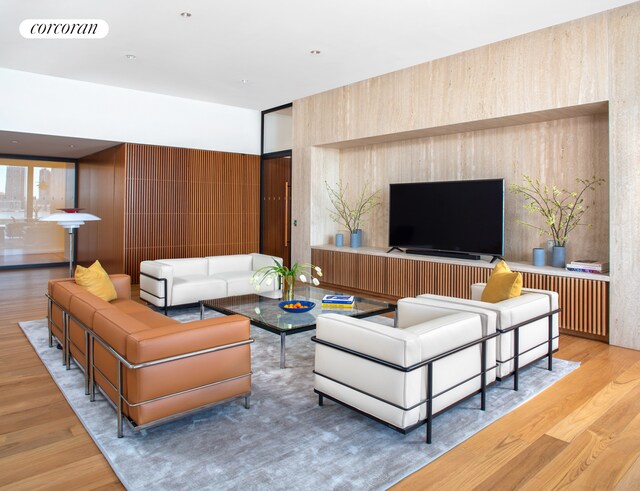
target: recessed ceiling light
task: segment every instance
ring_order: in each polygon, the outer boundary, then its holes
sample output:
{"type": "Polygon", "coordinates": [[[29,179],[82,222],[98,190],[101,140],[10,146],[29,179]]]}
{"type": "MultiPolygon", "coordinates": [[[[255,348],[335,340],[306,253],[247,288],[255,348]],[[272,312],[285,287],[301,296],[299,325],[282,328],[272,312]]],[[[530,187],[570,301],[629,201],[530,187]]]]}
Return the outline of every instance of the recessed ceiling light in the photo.
{"type": "Polygon", "coordinates": [[[244,84],[246,84],[250,81],[247,79],[241,79],[241,83],[244,84]]]}
{"type": "Polygon", "coordinates": [[[126,54],[125,57],[130,60],[132,60],[136,59],[136,56],[133,54],[126,54]]]}
{"type": "Polygon", "coordinates": [[[20,142],[17,140],[11,140],[11,143],[13,144],[17,144],[20,142]]]}
{"type": "Polygon", "coordinates": [[[321,51],[319,50],[315,50],[315,49],[310,51],[310,54],[315,55],[320,55],[321,53],[321,51]]]}
{"type": "Polygon", "coordinates": [[[68,147],[71,148],[75,148],[75,145],[73,144],[69,144],[68,147]]]}
{"type": "Polygon", "coordinates": [[[184,18],[188,18],[192,16],[193,15],[189,12],[181,12],[180,15],[181,16],[184,18]]]}

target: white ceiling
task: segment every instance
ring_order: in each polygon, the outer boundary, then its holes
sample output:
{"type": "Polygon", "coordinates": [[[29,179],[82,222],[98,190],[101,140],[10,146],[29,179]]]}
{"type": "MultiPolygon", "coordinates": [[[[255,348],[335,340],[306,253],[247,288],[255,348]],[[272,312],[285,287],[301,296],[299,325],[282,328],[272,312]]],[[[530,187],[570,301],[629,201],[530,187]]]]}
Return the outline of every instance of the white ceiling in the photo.
{"type": "MultiPolygon", "coordinates": [[[[238,0],[0,0],[0,67],[259,110],[271,108],[307,96],[400,69],[627,4],[627,0],[238,0]],[[26,19],[103,19],[109,24],[109,34],[103,39],[75,40],[24,39],[19,32],[19,24],[26,19]],[[191,17],[181,17],[180,12],[191,12],[191,17]],[[126,59],[126,54],[135,54],[135,60],[126,59]],[[319,55],[310,54],[312,50],[322,51],[319,55]]],[[[72,158],[78,158],[111,146],[114,142],[18,133],[0,127],[0,153],[72,158]]]]}
{"type": "Polygon", "coordinates": [[[0,67],[262,110],[290,102],[296,99],[420,63],[633,2],[621,0],[236,0],[0,0],[0,67]],[[72,40],[23,39],[18,30],[21,21],[30,18],[79,19],[103,19],[109,24],[109,33],[104,39],[72,40]],[[179,15],[184,11],[193,14],[188,19],[179,15]],[[135,54],[136,60],[127,60],[125,54],[135,54]],[[310,50],[321,50],[321,55],[311,55],[310,50]]]}

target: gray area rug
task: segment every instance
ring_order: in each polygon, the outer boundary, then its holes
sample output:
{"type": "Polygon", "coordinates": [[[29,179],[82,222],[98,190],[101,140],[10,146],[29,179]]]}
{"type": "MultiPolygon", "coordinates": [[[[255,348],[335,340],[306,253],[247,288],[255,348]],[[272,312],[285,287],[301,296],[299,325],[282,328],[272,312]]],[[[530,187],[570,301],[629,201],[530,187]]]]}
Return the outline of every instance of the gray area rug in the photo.
{"type": "MultiPolygon", "coordinates": [[[[315,489],[340,490],[385,489],[412,473],[533,397],[578,367],[580,363],[554,359],[554,372],[547,371],[545,361],[521,371],[520,392],[513,392],[511,379],[493,386],[488,390],[487,411],[479,410],[479,395],[434,419],[433,445],[426,445],[424,426],[405,436],[329,400],[319,408],[312,380],[314,345],[310,340],[315,330],[287,337],[287,369],[279,369],[279,336],[252,325],[251,333],[256,342],[252,345],[253,390],[250,410],[244,409],[240,399],[155,428],[134,432],[125,424],[125,438],[116,438],[116,415],[111,406],[102,398],[91,404],[85,395],[83,374],[76,366],[67,372],[61,364],[61,351],[47,346],[46,320],[20,322],[21,327],[64,395],[123,483],[129,490],[271,489],[282,490],[315,489]]],[[[182,321],[197,318],[197,308],[169,313],[182,321]]],[[[392,322],[386,317],[373,317],[380,323],[392,322]]],[[[207,316],[216,316],[215,312],[207,311],[207,316]]]]}

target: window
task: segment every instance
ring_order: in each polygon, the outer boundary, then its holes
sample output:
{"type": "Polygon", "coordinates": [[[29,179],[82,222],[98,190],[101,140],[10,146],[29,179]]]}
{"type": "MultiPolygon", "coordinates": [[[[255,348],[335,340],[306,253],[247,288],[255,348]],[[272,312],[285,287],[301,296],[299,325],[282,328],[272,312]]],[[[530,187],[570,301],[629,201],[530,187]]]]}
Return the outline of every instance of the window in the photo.
{"type": "Polygon", "coordinates": [[[75,163],[70,161],[37,160],[0,158],[0,267],[69,262],[65,230],[54,223],[42,222],[39,219],[56,212],[58,208],[73,207],[75,199],[75,163]]]}

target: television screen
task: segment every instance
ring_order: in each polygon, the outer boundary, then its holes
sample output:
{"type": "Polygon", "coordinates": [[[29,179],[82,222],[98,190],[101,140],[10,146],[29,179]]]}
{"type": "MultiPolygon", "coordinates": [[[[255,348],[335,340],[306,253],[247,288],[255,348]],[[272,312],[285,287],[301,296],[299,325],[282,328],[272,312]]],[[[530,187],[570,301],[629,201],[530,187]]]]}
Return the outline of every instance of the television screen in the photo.
{"type": "Polygon", "coordinates": [[[485,180],[469,180],[392,184],[390,186],[389,246],[410,249],[406,252],[422,253],[442,252],[478,254],[500,256],[504,255],[504,179],[487,179],[485,180]]]}

